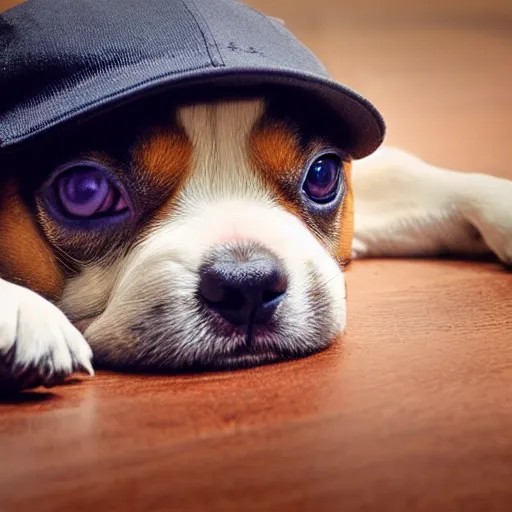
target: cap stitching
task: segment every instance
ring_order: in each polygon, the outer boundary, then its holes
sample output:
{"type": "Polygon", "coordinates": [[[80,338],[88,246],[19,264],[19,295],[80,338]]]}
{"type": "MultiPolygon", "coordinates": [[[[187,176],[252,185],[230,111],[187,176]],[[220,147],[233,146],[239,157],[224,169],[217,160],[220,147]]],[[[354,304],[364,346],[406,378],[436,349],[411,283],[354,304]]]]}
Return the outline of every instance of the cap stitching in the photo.
{"type": "Polygon", "coordinates": [[[205,42],[205,45],[209,55],[212,65],[216,67],[221,67],[225,66],[220,50],[206,20],[197,7],[194,0],[188,0],[189,5],[182,1],[183,6],[187,9],[196,22],[205,42]]]}

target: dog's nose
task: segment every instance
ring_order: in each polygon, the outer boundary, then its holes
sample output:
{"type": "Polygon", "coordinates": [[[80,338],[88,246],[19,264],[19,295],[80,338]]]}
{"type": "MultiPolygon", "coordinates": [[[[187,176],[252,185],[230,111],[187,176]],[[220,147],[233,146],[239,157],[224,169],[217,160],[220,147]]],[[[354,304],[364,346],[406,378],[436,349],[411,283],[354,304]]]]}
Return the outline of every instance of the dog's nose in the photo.
{"type": "Polygon", "coordinates": [[[258,245],[246,243],[242,244],[218,246],[208,254],[200,270],[199,294],[204,302],[231,324],[238,326],[248,326],[254,324],[267,324],[285,295],[289,283],[282,263],[272,252],[258,245]]]}

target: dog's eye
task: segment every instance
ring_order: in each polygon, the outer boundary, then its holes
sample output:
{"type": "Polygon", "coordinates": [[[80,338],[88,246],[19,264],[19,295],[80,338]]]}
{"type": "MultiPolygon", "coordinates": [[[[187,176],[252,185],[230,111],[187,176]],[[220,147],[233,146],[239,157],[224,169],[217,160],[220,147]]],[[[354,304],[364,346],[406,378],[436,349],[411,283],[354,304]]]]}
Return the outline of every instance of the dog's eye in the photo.
{"type": "Polygon", "coordinates": [[[340,181],[340,177],[342,166],[342,160],[337,154],[327,154],[318,158],[310,165],[303,185],[303,189],[305,193],[312,201],[323,204],[333,201],[337,195],[338,188],[340,181]]]}
{"type": "Polygon", "coordinates": [[[128,205],[125,195],[115,183],[106,169],[99,164],[91,162],[79,162],[68,166],[55,177],[53,184],[54,192],[64,215],[77,218],[92,218],[110,216],[128,211],[128,205]]]}

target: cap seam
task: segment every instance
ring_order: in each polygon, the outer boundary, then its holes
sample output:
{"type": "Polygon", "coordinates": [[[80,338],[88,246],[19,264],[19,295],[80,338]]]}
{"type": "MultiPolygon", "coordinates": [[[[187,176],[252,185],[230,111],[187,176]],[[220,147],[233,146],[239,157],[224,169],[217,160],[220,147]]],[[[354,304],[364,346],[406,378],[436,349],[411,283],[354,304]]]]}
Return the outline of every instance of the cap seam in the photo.
{"type": "Polygon", "coordinates": [[[182,4],[195,20],[202,35],[209,56],[212,64],[215,67],[224,67],[225,65],[224,61],[222,58],[221,52],[206,20],[196,5],[194,0],[188,0],[190,5],[187,5],[184,1],[182,4]]]}

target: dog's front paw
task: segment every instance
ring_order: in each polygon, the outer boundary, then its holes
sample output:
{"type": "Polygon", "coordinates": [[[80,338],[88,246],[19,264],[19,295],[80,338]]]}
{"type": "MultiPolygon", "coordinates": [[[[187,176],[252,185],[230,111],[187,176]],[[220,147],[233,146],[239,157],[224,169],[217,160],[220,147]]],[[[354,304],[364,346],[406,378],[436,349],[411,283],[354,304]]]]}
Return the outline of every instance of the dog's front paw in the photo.
{"type": "Polygon", "coordinates": [[[58,384],[75,371],[86,370],[90,375],[94,374],[91,364],[92,351],[80,332],[74,327],[60,310],[40,296],[30,290],[0,279],[0,391],[32,388],[42,385],[48,387],[58,384]]]}
{"type": "Polygon", "coordinates": [[[485,175],[475,175],[472,189],[465,206],[466,217],[478,230],[487,246],[495,253],[502,262],[508,265],[512,265],[512,181],[485,175]]]}

